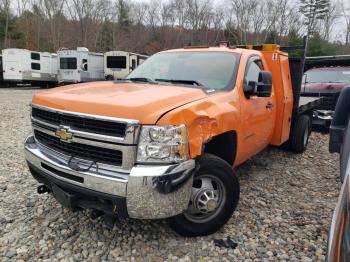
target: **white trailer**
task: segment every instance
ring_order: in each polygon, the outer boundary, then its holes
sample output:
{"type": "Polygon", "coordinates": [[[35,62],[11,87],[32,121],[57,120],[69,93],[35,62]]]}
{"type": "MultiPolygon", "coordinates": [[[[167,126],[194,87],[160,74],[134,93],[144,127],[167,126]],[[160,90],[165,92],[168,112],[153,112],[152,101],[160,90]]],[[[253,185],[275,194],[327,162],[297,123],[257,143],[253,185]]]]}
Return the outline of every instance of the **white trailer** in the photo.
{"type": "Polygon", "coordinates": [[[3,77],[4,82],[10,85],[23,84],[29,84],[42,86],[55,85],[57,82],[57,55],[52,53],[44,52],[40,52],[32,51],[25,49],[10,48],[2,50],[2,55],[3,77]]]}
{"type": "Polygon", "coordinates": [[[0,87],[3,83],[3,70],[2,59],[2,55],[0,55],[0,87]]]}
{"type": "Polygon", "coordinates": [[[122,51],[112,51],[104,53],[104,69],[105,79],[108,80],[118,79],[122,79],[128,76],[134,69],[145,61],[148,57],[144,55],[122,51]]]}
{"type": "Polygon", "coordinates": [[[58,83],[74,83],[104,80],[103,55],[102,53],[98,53],[90,52],[87,48],[83,47],[79,47],[75,50],[62,50],[58,51],[59,66],[58,73],[58,83]]]}

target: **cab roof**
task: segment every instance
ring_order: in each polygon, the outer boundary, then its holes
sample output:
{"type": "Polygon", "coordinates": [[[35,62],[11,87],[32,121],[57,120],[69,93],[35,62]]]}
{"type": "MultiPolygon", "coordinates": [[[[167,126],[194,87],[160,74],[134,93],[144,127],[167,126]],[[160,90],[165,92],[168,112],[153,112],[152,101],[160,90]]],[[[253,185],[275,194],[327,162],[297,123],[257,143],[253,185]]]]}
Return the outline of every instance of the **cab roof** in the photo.
{"type": "Polygon", "coordinates": [[[271,44],[264,44],[266,45],[261,45],[255,46],[251,45],[239,46],[228,46],[230,47],[224,46],[215,47],[203,46],[188,46],[183,48],[166,50],[161,52],[162,53],[179,52],[194,52],[192,51],[201,52],[225,52],[236,53],[240,54],[245,53],[257,54],[267,52],[282,52],[279,45],[271,44]]]}

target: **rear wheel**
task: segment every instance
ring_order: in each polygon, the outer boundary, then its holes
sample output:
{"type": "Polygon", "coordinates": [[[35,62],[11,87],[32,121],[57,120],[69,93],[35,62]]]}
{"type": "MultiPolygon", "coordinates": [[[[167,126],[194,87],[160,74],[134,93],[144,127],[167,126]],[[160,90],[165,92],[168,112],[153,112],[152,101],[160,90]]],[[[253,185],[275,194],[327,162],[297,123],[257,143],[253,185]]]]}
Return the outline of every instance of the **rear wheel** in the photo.
{"type": "Polygon", "coordinates": [[[306,150],[310,134],[311,134],[311,120],[309,116],[307,115],[300,115],[296,120],[296,121],[293,128],[291,136],[290,145],[291,150],[296,153],[301,153],[305,151],[306,150]]]}
{"type": "Polygon", "coordinates": [[[168,224],[174,231],[183,236],[199,236],[211,234],[220,229],[231,217],[238,204],[240,189],[238,180],[231,166],[221,159],[213,155],[206,154],[198,159],[197,163],[200,167],[194,177],[190,202],[187,210],[182,214],[168,219],[168,224]]]}

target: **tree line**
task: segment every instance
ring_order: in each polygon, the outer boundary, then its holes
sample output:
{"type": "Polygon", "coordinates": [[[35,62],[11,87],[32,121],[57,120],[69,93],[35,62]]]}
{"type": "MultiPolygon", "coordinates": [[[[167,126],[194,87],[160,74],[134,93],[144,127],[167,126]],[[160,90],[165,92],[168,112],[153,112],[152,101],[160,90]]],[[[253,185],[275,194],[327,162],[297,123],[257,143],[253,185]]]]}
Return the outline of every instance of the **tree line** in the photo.
{"type": "Polygon", "coordinates": [[[0,0],[0,48],[18,47],[33,50],[54,52],[61,48],[75,48],[82,45],[93,51],[123,50],[140,53],[151,54],[161,50],[182,47],[188,45],[217,45],[220,40],[229,40],[233,45],[244,44],[277,43],[283,45],[301,44],[303,35],[309,34],[310,38],[308,55],[329,55],[350,53],[350,10],[346,0],[239,0],[223,0],[219,2],[212,0],[155,0],[143,1],[105,0],[0,0]]]}

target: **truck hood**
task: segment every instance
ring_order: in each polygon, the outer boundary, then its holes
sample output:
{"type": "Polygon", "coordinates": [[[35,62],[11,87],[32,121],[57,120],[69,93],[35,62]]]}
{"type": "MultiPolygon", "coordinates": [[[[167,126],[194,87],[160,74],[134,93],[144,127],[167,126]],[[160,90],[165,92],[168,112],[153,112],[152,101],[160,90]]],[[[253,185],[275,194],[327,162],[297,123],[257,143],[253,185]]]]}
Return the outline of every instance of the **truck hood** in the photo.
{"type": "Polygon", "coordinates": [[[206,93],[199,89],[187,87],[168,85],[133,83],[93,82],[91,83],[79,84],[56,88],[38,93],[33,97],[32,104],[73,112],[113,117],[139,120],[143,124],[155,124],[160,117],[165,113],[173,109],[183,105],[206,97],[206,93]]]}

